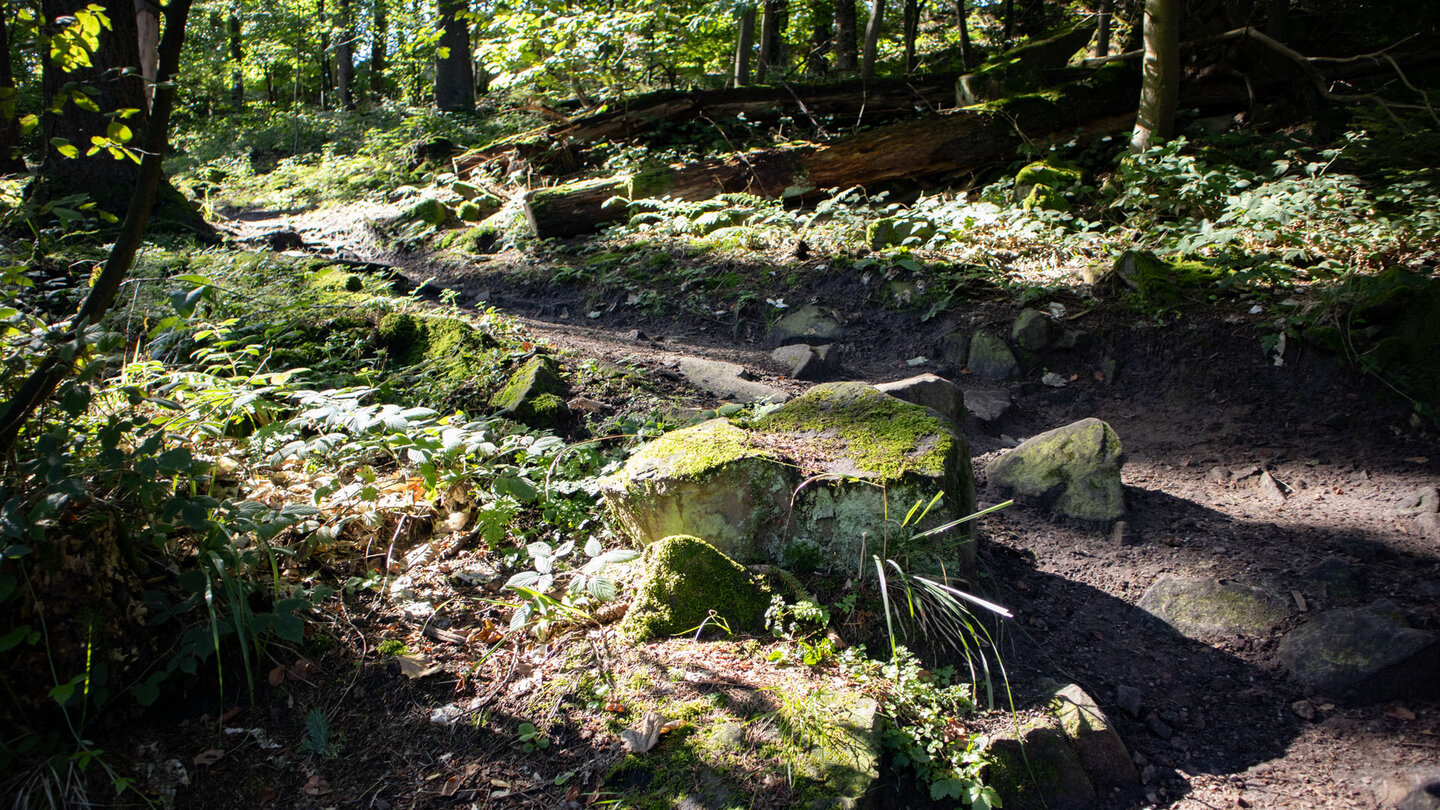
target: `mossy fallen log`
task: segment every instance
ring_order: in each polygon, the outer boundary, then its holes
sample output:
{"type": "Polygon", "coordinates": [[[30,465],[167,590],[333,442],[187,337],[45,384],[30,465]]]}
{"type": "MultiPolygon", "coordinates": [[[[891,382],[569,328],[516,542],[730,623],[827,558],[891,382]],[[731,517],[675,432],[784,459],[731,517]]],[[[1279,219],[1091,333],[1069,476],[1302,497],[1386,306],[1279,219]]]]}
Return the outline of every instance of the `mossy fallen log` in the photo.
{"type": "Polygon", "coordinates": [[[665,196],[686,200],[704,200],[721,193],[747,192],[767,197],[816,195],[827,189],[878,184],[905,178],[920,178],[975,170],[1010,159],[1019,145],[1059,135],[1070,137],[1077,130],[1097,132],[1124,130],[1132,124],[1139,83],[1138,71],[1117,65],[1083,80],[1044,93],[1019,96],[997,102],[877,128],[825,144],[752,151],[746,154],[628,175],[579,182],[529,192],[524,199],[525,213],[537,237],[564,237],[587,233],[629,216],[624,205],[605,203],[615,197],[634,199],[665,196]]]}

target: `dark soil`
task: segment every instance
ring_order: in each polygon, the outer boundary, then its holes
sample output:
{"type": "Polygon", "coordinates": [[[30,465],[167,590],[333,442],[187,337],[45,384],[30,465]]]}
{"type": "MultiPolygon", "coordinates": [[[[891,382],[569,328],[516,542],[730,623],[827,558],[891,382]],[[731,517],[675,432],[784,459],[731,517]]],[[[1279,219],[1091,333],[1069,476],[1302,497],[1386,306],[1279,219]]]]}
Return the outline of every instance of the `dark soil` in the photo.
{"type": "MultiPolygon", "coordinates": [[[[1129,517],[1122,531],[1055,520],[1023,504],[984,519],[981,557],[990,596],[1017,613],[1003,631],[1004,664],[1022,702],[1039,676],[1078,683],[1101,703],[1140,766],[1144,785],[1106,797],[1103,807],[1391,807],[1440,764],[1440,703],[1418,700],[1352,704],[1301,690],[1276,663],[1277,638],[1309,612],[1389,598],[1419,627],[1440,632],[1440,550],[1396,510],[1418,488],[1440,483],[1440,456],[1434,426],[1411,418],[1409,405],[1331,357],[1292,342],[1279,366],[1261,347],[1272,316],[1249,315],[1249,302],[1195,305],[1158,323],[1116,301],[1094,301],[1080,291],[1057,299],[1089,339],[1083,347],[1038,358],[1020,381],[995,384],[932,361],[911,366],[912,357],[938,358],[941,338],[953,329],[1007,325],[1018,308],[998,289],[975,288],[935,319],[922,320],[925,308],[884,308],[857,275],[835,272],[785,295],[833,307],[846,318],[846,376],[878,383],[933,370],[968,388],[1008,389],[1016,406],[1001,425],[968,425],[980,490],[985,464],[1015,440],[1092,415],[1108,421],[1123,440],[1129,517]],[[1303,573],[1327,556],[1339,557],[1355,571],[1361,590],[1341,600],[1305,593],[1289,621],[1267,635],[1190,640],[1163,629],[1134,606],[1161,575],[1213,576],[1262,586],[1281,594],[1300,593],[1303,573]],[[1115,691],[1124,685],[1141,691],[1138,716],[1119,707],[1115,691]],[[1268,497],[1258,483],[1266,470],[1288,491],[1283,502],[1268,497]],[[1063,389],[1039,384],[1042,368],[1071,379],[1063,389]]],[[[620,753],[614,730],[581,707],[557,700],[545,717],[516,716],[516,684],[585,663],[559,648],[511,661],[504,650],[471,677],[453,675],[475,656],[463,646],[436,643],[430,653],[450,674],[412,681],[373,655],[354,657],[404,619],[383,603],[351,600],[353,612],[333,616],[331,649],[308,664],[297,655],[283,684],[220,725],[262,731],[217,735],[214,715],[157,726],[158,747],[135,755],[140,762],[179,759],[193,775],[177,801],[182,807],[579,807],[624,798],[626,783],[596,786],[620,753]],[[339,759],[272,756],[265,739],[291,744],[304,736],[304,711],[315,704],[328,709],[342,745],[339,759]],[[519,722],[554,722],[548,749],[527,754],[516,739],[519,722]],[[224,759],[201,767],[191,763],[207,749],[226,749],[224,759]],[[435,716],[445,706],[458,706],[459,720],[435,716]]],[[[763,321],[744,312],[705,319],[678,304],[648,313],[594,287],[517,283],[515,257],[501,257],[466,270],[429,265],[420,276],[513,314],[573,366],[592,358],[634,366],[684,405],[716,404],[684,386],[672,368],[684,353],[733,360],[779,388],[803,390],[770,363],[763,321]]],[[[710,684],[677,685],[676,700],[703,688],[752,691],[767,677],[742,658],[711,663],[710,684]]],[[[786,807],[783,779],[757,772],[744,806],[786,807]]],[[[914,807],[925,799],[893,774],[881,803],[914,807]]],[[[674,643],[642,654],[663,659],[695,654],[674,643]]]]}

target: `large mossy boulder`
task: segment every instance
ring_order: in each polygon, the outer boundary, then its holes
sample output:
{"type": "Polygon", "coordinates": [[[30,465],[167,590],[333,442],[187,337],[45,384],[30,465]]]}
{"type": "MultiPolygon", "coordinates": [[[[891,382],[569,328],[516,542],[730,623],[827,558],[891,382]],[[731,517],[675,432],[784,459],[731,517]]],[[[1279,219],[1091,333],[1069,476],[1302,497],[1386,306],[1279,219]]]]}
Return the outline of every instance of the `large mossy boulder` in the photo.
{"type": "Polygon", "coordinates": [[[644,555],[645,573],[634,600],[621,625],[622,634],[637,641],[651,640],[694,631],[707,621],[721,622],[733,632],[757,631],[764,627],[764,615],[770,604],[769,588],[745,568],[710,544],[693,536],[677,535],[664,538],[648,547],[644,555]]]}
{"type": "Polygon", "coordinates": [[[887,548],[894,554],[907,553],[916,564],[928,558],[964,575],[973,569],[974,546],[965,531],[910,546],[905,541],[918,532],[973,511],[974,497],[967,442],[942,419],[924,407],[895,399],[862,382],[821,384],[763,417],[747,430],[721,419],[669,433],[642,448],[621,471],[601,481],[601,493],[623,528],[642,547],[673,533],[701,536],[740,562],[784,562],[798,546],[818,551],[817,565],[828,564],[852,570],[864,556],[887,548]],[[924,519],[900,526],[914,504],[927,505],[937,501],[924,519]]]}
{"type": "Polygon", "coordinates": [[[1321,613],[1285,635],[1279,646],[1278,656],[1292,677],[1306,687],[1331,696],[1353,698],[1360,702],[1375,702],[1392,699],[1427,699],[1440,694],[1440,640],[1431,632],[1409,627],[1382,604],[1364,609],[1339,608],[1321,613]]]}
{"type": "Polygon", "coordinates": [[[1121,468],[1123,452],[1119,437],[1107,423],[1095,418],[1088,418],[1032,437],[990,464],[987,470],[989,490],[995,498],[1013,496],[1038,501],[1065,516],[1093,522],[1111,522],[1125,515],[1121,468]]]}
{"type": "Polygon", "coordinates": [[[782,533],[793,486],[787,468],[767,455],[748,432],[723,419],[713,419],[698,425],[673,431],[647,444],[631,457],[621,472],[601,480],[601,494],[625,531],[637,545],[648,546],[670,535],[688,534],[703,537],[724,553],[749,564],[767,559],[759,541],[782,533]]]}

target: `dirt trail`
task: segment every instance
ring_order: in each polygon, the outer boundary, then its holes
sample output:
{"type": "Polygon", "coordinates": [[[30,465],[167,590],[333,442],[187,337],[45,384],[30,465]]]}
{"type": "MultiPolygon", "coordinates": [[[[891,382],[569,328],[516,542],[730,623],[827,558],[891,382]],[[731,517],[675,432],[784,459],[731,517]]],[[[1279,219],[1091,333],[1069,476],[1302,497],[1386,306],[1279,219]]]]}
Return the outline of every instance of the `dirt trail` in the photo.
{"type": "MultiPolygon", "coordinates": [[[[912,369],[908,358],[935,355],[942,336],[963,323],[1001,324],[1015,312],[1010,304],[980,301],[925,323],[914,313],[870,312],[855,303],[870,293],[841,278],[816,297],[851,316],[845,376],[879,382],[937,369],[965,387],[1009,391],[1016,404],[1005,422],[971,431],[977,474],[1012,441],[1091,415],[1109,421],[1124,442],[1130,519],[1123,537],[1014,508],[986,521],[986,563],[995,597],[1018,613],[1007,651],[1010,676],[1022,689],[1040,675],[1079,683],[1102,704],[1139,763],[1145,785],[1102,802],[1114,807],[1391,807],[1426,778],[1440,778],[1440,703],[1414,700],[1355,706],[1304,692],[1275,663],[1279,635],[1319,610],[1389,599],[1421,628],[1440,631],[1440,550],[1396,510],[1416,489],[1440,483],[1440,450],[1432,427],[1412,423],[1406,408],[1382,396],[1376,384],[1305,348],[1292,348],[1278,367],[1260,348],[1258,322],[1240,311],[1199,310],[1163,327],[1135,325],[1133,313],[1101,306],[1077,324],[1093,337],[1088,347],[1045,360],[1047,369],[1074,379],[1061,390],[1041,386],[1038,371],[1013,383],[985,383],[935,363],[912,369]],[[1354,574],[1360,590],[1344,598],[1296,600],[1288,620],[1266,634],[1189,640],[1161,630],[1134,607],[1143,592],[1162,575],[1217,577],[1266,586],[1285,596],[1299,593],[1303,574],[1328,556],[1339,558],[1354,574]],[[1121,708],[1120,687],[1140,691],[1139,713],[1121,708]],[[1268,494],[1260,482],[1266,471],[1288,491],[1282,499],[1268,494]],[[1096,374],[1113,362],[1118,374],[1096,374]]],[[[667,378],[679,354],[694,354],[739,362],[763,381],[795,391],[805,385],[782,377],[768,360],[768,345],[735,322],[649,318],[624,306],[589,319],[579,292],[519,284],[503,271],[521,259],[503,256],[456,266],[378,252],[362,221],[384,207],[250,218],[231,223],[237,237],[254,237],[283,226],[342,253],[399,267],[418,280],[433,276],[471,306],[480,299],[522,319],[528,329],[576,357],[628,362],[667,378]]]]}

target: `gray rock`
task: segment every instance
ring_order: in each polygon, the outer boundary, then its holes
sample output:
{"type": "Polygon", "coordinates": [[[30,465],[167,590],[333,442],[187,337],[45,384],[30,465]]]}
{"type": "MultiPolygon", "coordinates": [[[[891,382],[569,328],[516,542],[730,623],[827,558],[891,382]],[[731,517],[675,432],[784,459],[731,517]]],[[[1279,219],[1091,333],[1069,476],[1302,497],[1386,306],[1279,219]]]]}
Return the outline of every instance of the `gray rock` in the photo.
{"type": "Polygon", "coordinates": [[[1396,806],[1396,810],[1440,810],[1440,779],[1436,779],[1414,789],[1404,796],[1396,806]]]}
{"type": "Polygon", "coordinates": [[[1032,352],[1041,352],[1051,348],[1058,332],[1054,320],[1046,314],[1034,309],[1025,309],[1020,312],[1011,328],[1011,340],[1021,349],[1032,352]]]}
{"type": "Polygon", "coordinates": [[[1050,711],[1058,719],[1068,738],[1070,744],[1093,784],[1100,788],[1136,784],[1138,775],[1128,751],[1099,705],[1077,684],[1062,685],[1052,682],[1041,685],[1051,692],[1050,711]]]}
{"type": "Polygon", "coordinates": [[[1182,578],[1165,576],[1153,584],[1139,600],[1139,607],[1172,627],[1183,635],[1196,639],[1215,634],[1229,635],[1266,632],[1288,616],[1290,604],[1286,599],[1262,590],[1237,583],[1208,578],[1182,578]]]}
{"type": "Polygon", "coordinates": [[[557,372],[555,360],[542,355],[533,357],[523,363],[511,376],[505,385],[490,398],[489,404],[498,414],[537,428],[551,428],[563,423],[569,416],[569,410],[563,397],[564,384],[557,372]]]}
{"type": "Polygon", "coordinates": [[[968,332],[954,332],[945,336],[941,342],[941,356],[946,363],[957,369],[967,366],[970,346],[970,336],[968,332]]]}
{"type": "Polygon", "coordinates": [[[968,414],[964,402],[965,393],[952,382],[934,374],[926,373],[897,381],[879,384],[875,386],[878,390],[902,400],[930,408],[957,425],[963,424],[968,414]]]}
{"type": "Polygon", "coordinates": [[[967,410],[980,421],[986,423],[993,423],[998,422],[1006,416],[1012,408],[1012,398],[1008,392],[1001,392],[977,390],[965,390],[964,395],[964,404],[967,410]]]}
{"type": "Polygon", "coordinates": [[[771,342],[777,345],[786,345],[796,343],[806,343],[814,345],[836,342],[844,336],[844,330],[832,311],[814,304],[809,304],[789,313],[778,321],[771,330],[771,342]]]}
{"type": "Polygon", "coordinates": [[[1065,516],[1096,522],[1108,522],[1123,518],[1125,511],[1121,473],[1123,451],[1118,437],[1110,426],[1101,420],[1090,418],[1032,437],[990,464],[987,471],[992,501],[1011,495],[1039,501],[1065,516]]]}
{"type": "Polygon", "coordinates": [[[1340,608],[1324,612],[1283,636],[1277,656],[1297,681],[1324,694],[1370,702],[1396,698],[1424,698],[1440,693],[1440,680],[1435,677],[1436,668],[1440,665],[1440,645],[1435,634],[1406,626],[1393,616],[1371,609],[1340,608]]]}
{"type": "Polygon", "coordinates": [[[839,370],[838,358],[839,353],[833,344],[816,346],[800,343],[780,346],[771,353],[772,360],[788,367],[788,376],[794,379],[809,380],[819,380],[839,370]]]}
{"type": "Polygon", "coordinates": [[[1008,345],[1002,339],[982,332],[975,334],[971,340],[967,364],[971,372],[985,379],[1002,380],[1013,378],[1018,372],[1019,366],[1014,354],[1008,345]]]}
{"type": "Polygon", "coordinates": [[[684,357],[679,360],[679,368],[682,375],[698,388],[720,398],[731,399],[745,403],[771,402],[778,403],[788,401],[789,394],[761,383],[743,379],[744,369],[738,364],[693,357],[684,357]]]}

